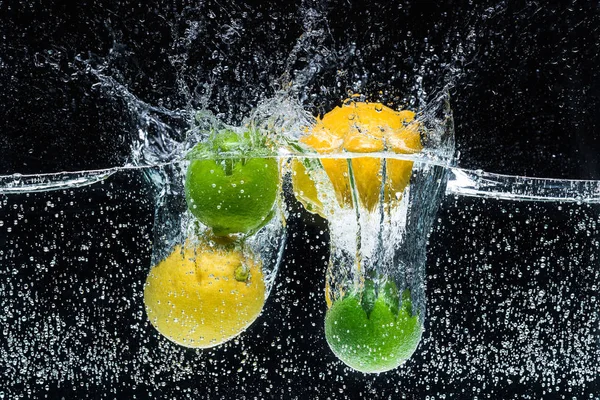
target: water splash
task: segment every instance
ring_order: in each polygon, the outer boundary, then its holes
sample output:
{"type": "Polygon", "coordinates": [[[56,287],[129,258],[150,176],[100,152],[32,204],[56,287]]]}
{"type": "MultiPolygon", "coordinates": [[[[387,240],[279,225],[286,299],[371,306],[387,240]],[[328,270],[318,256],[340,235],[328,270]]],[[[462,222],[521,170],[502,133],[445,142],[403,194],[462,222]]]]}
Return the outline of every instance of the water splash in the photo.
{"type": "MultiPolygon", "coordinates": [[[[404,155],[393,153],[372,153],[373,157],[412,161],[447,168],[450,174],[446,188],[446,194],[460,196],[531,202],[560,202],[584,204],[593,204],[600,203],[600,180],[559,179],[500,174],[449,166],[447,163],[436,162],[418,155],[404,155]]],[[[19,174],[0,175],[0,195],[46,192],[88,186],[104,180],[116,173],[136,169],[149,171],[171,163],[135,167],[131,166],[117,167],[100,170],[69,171],[56,173],[23,175],[19,174]]],[[[275,157],[282,159],[295,158],[310,158],[317,159],[338,158],[338,155],[294,155],[286,149],[284,154],[275,157]]],[[[159,188],[162,184],[161,180],[152,175],[151,179],[159,188]]],[[[362,156],[357,154],[344,154],[344,158],[350,159],[362,156]]]]}
{"type": "Polygon", "coordinates": [[[450,176],[446,190],[447,194],[463,196],[520,201],[551,202],[570,202],[592,204],[600,203],[600,180],[574,180],[543,178],[507,175],[485,172],[481,170],[470,170],[458,168],[450,168],[450,176]]]}
{"type": "Polygon", "coordinates": [[[109,168],[111,169],[85,171],[67,172],[44,174],[23,175],[19,174],[6,175],[0,176],[0,194],[8,195],[15,194],[43,192],[73,188],[84,187],[101,181],[109,177],[120,170],[120,168],[109,168]]]}
{"type": "MultiPolygon", "coordinates": [[[[330,379],[341,368],[317,347],[321,332],[309,336],[322,304],[313,291],[304,301],[289,300],[301,281],[317,282],[322,266],[313,275],[300,268],[288,268],[276,303],[284,305],[273,320],[291,318],[295,322],[279,324],[275,337],[266,328],[219,353],[185,354],[148,339],[142,310],[134,303],[145,268],[136,265],[137,253],[90,265],[90,278],[61,270],[67,264],[76,266],[93,254],[102,260],[118,250],[97,238],[132,236],[149,230],[129,213],[120,211],[104,220],[111,231],[93,231],[93,237],[81,243],[81,251],[63,263],[52,247],[65,244],[56,237],[49,250],[36,249],[45,238],[0,234],[10,249],[2,255],[4,325],[8,345],[4,364],[14,379],[7,382],[8,393],[28,376],[27,388],[36,390],[75,379],[97,385],[99,393],[115,392],[123,381],[146,394],[146,385],[155,388],[179,384],[189,396],[257,393],[254,382],[272,382],[258,397],[289,396],[290,385],[297,393],[322,395],[322,385],[348,395],[380,396],[423,390],[444,397],[459,383],[461,378],[477,380],[476,389],[489,392],[489,382],[511,383],[515,386],[543,385],[532,398],[557,394],[561,389],[575,396],[597,379],[598,338],[597,301],[597,208],[576,203],[596,203],[598,182],[519,177],[463,169],[437,160],[420,160],[424,165],[441,166],[450,174],[447,205],[458,217],[447,220],[445,231],[431,242],[444,254],[431,261],[430,334],[426,339],[423,368],[417,362],[394,374],[359,383],[349,374],[330,379]],[[505,207],[526,209],[533,217],[522,215],[522,225],[490,217],[489,203],[474,211],[470,196],[511,200],[505,207]],[[573,202],[561,216],[572,223],[566,229],[535,210],[551,209],[553,201],[573,202]],[[522,255],[528,240],[516,238],[510,229],[499,235],[489,227],[504,224],[537,238],[531,255],[522,255]],[[233,389],[230,379],[220,393],[213,377],[241,371],[233,389]],[[456,222],[465,217],[475,221],[459,233],[456,222]],[[512,256],[509,269],[491,255],[512,256]],[[132,335],[118,335],[115,326],[131,328],[132,335]],[[560,247],[573,248],[568,258],[557,253],[560,247]],[[69,313],[61,299],[72,292],[66,301],[76,310],[69,313]],[[39,317],[40,302],[50,310],[44,318],[39,317]],[[549,282],[538,277],[557,273],[560,277],[549,282]],[[53,268],[43,281],[44,260],[53,268]],[[447,347],[434,341],[447,337],[453,338],[447,347]],[[311,342],[309,352],[295,344],[302,341],[311,342]],[[304,320],[295,320],[295,312],[311,315],[304,320]],[[310,385],[298,378],[306,376],[318,382],[310,385]],[[194,392],[189,381],[204,387],[194,392]],[[539,202],[522,208],[520,201],[539,202]],[[83,344],[94,337],[94,347],[83,344]],[[577,239],[568,238],[570,231],[578,234],[577,239]],[[382,388],[383,382],[391,383],[392,389],[382,388]],[[531,219],[537,228],[527,230],[531,219]],[[46,295],[39,287],[49,287],[46,295]]],[[[448,29],[444,23],[419,31],[427,22],[408,11],[418,3],[398,2],[397,34],[381,36],[381,16],[397,10],[366,5],[370,10],[333,8],[334,2],[303,1],[299,15],[261,10],[260,27],[246,26],[244,13],[258,11],[222,3],[213,11],[204,3],[176,9],[171,5],[148,10],[130,47],[127,35],[112,29],[111,65],[101,73],[114,78],[95,87],[117,98],[125,98],[136,127],[132,132],[130,166],[139,166],[159,189],[175,178],[151,172],[176,161],[194,141],[203,140],[204,127],[193,132],[195,109],[207,109],[216,120],[237,126],[261,101],[290,84],[310,117],[321,114],[351,93],[362,92],[391,104],[418,108],[427,102],[427,94],[445,85],[444,80],[466,74],[487,52],[495,53],[500,45],[537,46],[528,28],[529,9],[555,14],[551,6],[543,10],[533,1],[524,10],[501,0],[492,7],[470,3],[467,10],[456,7],[443,16],[443,21],[461,21],[460,28],[448,29]],[[136,79],[140,71],[161,70],[162,52],[135,60],[136,44],[144,52],[149,43],[165,43],[168,61],[176,72],[172,91],[161,79],[136,79]],[[298,43],[280,47],[275,26],[291,26],[300,21],[298,32],[285,29],[298,43]],[[334,25],[335,14],[359,13],[360,27],[334,25]],[[495,26],[502,15],[517,23],[518,36],[495,26]],[[171,30],[155,29],[160,19],[167,21],[171,30]],[[168,99],[176,90],[183,100],[168,99]],[[139,95],[141,85],[153,96],[139,95]],[[479,28],[488,23],[489,34],[479,28]],[[146,24],[148,41],[142,40],[146,24]],[[216,35],[209,27],[216,25],[219,30],[216,35]]],[[[109,178],[91,170],[26,176],[1,176],[0,205],[9,216],[0,225],[5,230],[27,226],[28,214],[17,193],[45,191],[88,185],[77,192],[87,194],[104,187],[90,183],[127,176],[129,167],[119,165],[109,178]]],[[[80,234],[79,221],[99,218],[82,203],[74,218],[47,219],[49,232],[64,232],[71,225],[73,238],[80,234]]],[[[568,128],[574,115],[586,111],[579,96],[566,96],[568,128]]],[[[69,209],[60,190],[23,199],[29,207],[36,197],[44,208],[46,195],[69,209]]],[[[572,71],[574,54],[553,50],[557,62],[572,71]]],[[[119,12],[103,20],[101,9],[95,7],[102,25],[115,26],[119,12]]],[[[318,241],[304,232],[307,253],[315,251],[318,241]]],[[[126,183],[118,202],[127,204],[132,183],[126,183]]],[[[580,22],[556,13],[569,26],[579,30],[580,22]]],[[[0,66],[4,71],[12,56],[1,55],[0,66]]],[[[56,71],[71,60],[52,61],[56,71]]],[[[568,75],[575,80],[590,75],[583,68],[581,74],[568,75]]],[[[507,63],[520,64],[519,53],[507,63]]],[[[44,63],[40,53],[35,53],[35,63],[44,63]]],[[[560,39],[560,29],[547,36],[560,39]]],[[[146,241],[138,252],[149,252],[146,241]]],[[[563,35],[566,43],[580,43],[563,35]]],[[[510,79],[508,95],[515,94],[510,79]]],[[[301,132],[292,125],[291,136],[301,132]]],[[[514,126],[512,113],[506,119],[514,126]]],[[[547,64],[546,72],[557,72],[547,64]]],[[[498,387],[496,396],[506,395],[498,387]]],[[[294,156],[281,152],[282,159],[294,156]]],[[[480,135],[487,143],[490,135],[480,135]]]]}

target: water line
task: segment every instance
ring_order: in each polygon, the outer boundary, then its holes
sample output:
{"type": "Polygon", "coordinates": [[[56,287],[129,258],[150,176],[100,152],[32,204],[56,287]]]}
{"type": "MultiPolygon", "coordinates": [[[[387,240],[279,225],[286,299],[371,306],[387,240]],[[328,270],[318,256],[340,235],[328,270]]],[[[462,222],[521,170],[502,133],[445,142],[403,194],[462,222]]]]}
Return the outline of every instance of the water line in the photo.
{"type": "Polygon", "coordinates": [[[600,202],[600,180],[579,180],[544,178],[509,175],[485,172],[480,170],[473,170],[458,168],[450,168],[450,175],[446,189],[446,194],[453,194],[462,196],[520,201],[551,202],[571,202],[595,204],[600,202]]]}
{"type": "MultiPolygon", "coordinates": [[[[518,201],[551,202],[570,202],[596,204],[600,202],[600,180],[581,180],[532,177],[500,174],[443,165],[449,169],[449,177],[445,194],[450,195],[518,201]]],[[[69,171],[52,173],[21,175],[22,174],[0,175],[0,195],[31,193],[70,189],[86,186],[102,181],[119,171],[161,167],[170,163],[136,166],[130,165],[95,170],[69,171]]],[[[435,162],[420,160],[431,164],[442,165],[435,162]]]]}

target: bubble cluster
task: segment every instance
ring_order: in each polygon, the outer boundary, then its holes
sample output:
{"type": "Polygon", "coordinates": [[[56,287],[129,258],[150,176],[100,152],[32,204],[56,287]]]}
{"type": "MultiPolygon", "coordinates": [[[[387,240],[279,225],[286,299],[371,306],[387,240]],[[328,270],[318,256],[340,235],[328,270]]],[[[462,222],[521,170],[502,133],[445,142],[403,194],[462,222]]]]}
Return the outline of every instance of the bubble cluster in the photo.
{"type": "MultiPolygon", "coordinates": [[[[122,2],[107,4],[96,2],[69,6],[18,1],[0,3],[0,260],[0,399],[65,398],[595,398],[600,389],[600,349],[597,181],[539,180],[505,174],[560,178],[597,179],[598,78],[600,61],[595,38],[600,15],[598,5],[574,0],[557,6],[533,1],[363,2],[336,0],[260,3],[229,1],[122,2]],[[219,346],[201,350],[185,348],[169,341],[154,328],[144,305],[144,286],[150,271],[195,232],[208,229],[192,217],[186,203],[184,182],[190,150],[221,129],[243,130],[256,127],[270,140],[283,174],[274,216],[245,243],[268,266],[264,269],[266,301],[261,315],[245,331],[219,346]],[[418,155],[373,155],[390,160],[414,163],[409,184],[396,198],[405,202],[383,222],[352,209],[326,221],[324,209],[338,201],[316,193],[294,193],[291,156],[298,156],[297,141],[328,112],[358,94],[363,101],[416,112],[429,134],[422,136],[424,151],[418,155]],[[362,374],[337,358],[326,341],[327,286],[331,300],[342,299],[369,269],[393,277],[377,281],[381,301],[400,307],[403,289],[411,289],[410,307],[423,325],[419,345],[402,366],[379,374],[362,374]],[[385,284],[392,280],[399,290],[386,297],[385,284]],[[364,270],[357,274],[355,260],[361,249],[364,270]],[[454,143],[450,105],[456,122],[456,155],[454,143]],[[375,262],[380,252],[389,265],[382,267],[375,262]],[[447,173],[452,182],[442,197],[447,173]]],[[[323,163],[326,155],[303,154],[307,163],[323,163]]],[[[326,173],[315,174],[319,185],[332,185],[326,173]]],[[[241,180],[234,189],[249,197],[250,191],[241,180]]],[[[365,295],[366,308],[376,307],[365,295]]]]}

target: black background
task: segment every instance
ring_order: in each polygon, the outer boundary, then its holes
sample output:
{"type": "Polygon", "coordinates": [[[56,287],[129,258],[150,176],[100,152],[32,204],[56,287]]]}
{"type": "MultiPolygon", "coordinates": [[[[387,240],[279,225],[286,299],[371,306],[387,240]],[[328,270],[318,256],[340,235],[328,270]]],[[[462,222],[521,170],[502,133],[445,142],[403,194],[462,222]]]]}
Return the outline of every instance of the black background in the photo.
{"type": "MultiPolygon", "coordinates": [[[[597,207],[553,204],[526,206],[508,202],[445,198],[430,239],[428,270],[428,327],[416,356],[397,372],[374,377],[354,373],[335,360],[323,339],[323,273],[327,252],[326,224],[294,206],[290,223],[290,239],[283,266],[262,318],[237,342],[205,353],[180,349],[162,340],[145,321],[139,296],[149,263],[154,191],[139,174],[126,173],[96,187],[45,194],[0,196],[0,270],[4,276],[1,323],[23,335],[2,334],[2,370],[9,378],[0,387],[9,398],[123,398],[127,397],[254,398],[425,398],[426,394],[437,398],[594,398],[600,389],[597,379],[588,378],[598,365],[597,275],[597,207]],[[81,330],[56,346],[51,337],[65,338],[70,326],[81,330]],[[48,320],[55,312],[63,317],[67,329],[48,320]],[[27,282],[32,303],[17,294],[27,282]],[[548,249],[543,238],[557,238],[548,249]]],[[[302,98],[306,108],[318,115],[359,89],[374,99],[403,103],[418,74],[429,94],[450,81],[460,166],[497,172],[565,178],[598,179],[600,84],[600,4],[591,1],[507,2],[270,2],[77,3],[41,2],[0,2],[0,175],[112,167],[127,162],[138,123],[121,97],[91,88],[99,79],[86,68],[105,65],[105,71],[143,101],[171,109],[205,105],[227,122],[237,123],[261,100],[276,92],[286,71],[292,79],[311,66],[318,72],[303,82],[302,98]],[[197,20],[199,36],[182,41],[191,23],[197,20]],[[186,82],[193,96],[180,92],[179,82],[186,82]],[[198,83],[215,82],[212,92],[198,83]]]]}
{"type": "Polygon", "coordinates": [[[0,144],[2,173],[30,173],[114,166],[128,157],[133,120],[124,110],[123,99],[89,88],[98,80],[84,68],[105,61],[106,71],[144,101],[170,108],[206,105],[229,122],[238,122],[261,100],[273,94],[284,71],[302,70],[310,64],[319,71],[303,85],[304,105],[316,114],[325,112],[357,87],[374,99],[390,100],[410,93],[416,75],[423,75],[423,86],[430,94],[451,80],[460,165],[493,171],[541,176],[580,178],[597,178],[599,84],[599,5],[592,1],[525,2],[521,1],[491,2],[448,1],[442,2],[273,2],[184,2],[139,4],[126,2],[81,2],[68,6],[59,2],[2,2],[0,11],[2,19],[1,89],[3,94],[0,144]],[[208,82],[211,76],[217,88],[208,94],[195,84],[208,82]],[[190,38],[185,35],[191,21],[199,22],[198,36],[190,38]],[[189,87],[190,95],[182,94],[177,85],[177,74],[189,87]],[[236,26],[235,34],[227,36],[227,27],[236,26]],[[198,104],[200,96],[209,100],[198,104]]]}

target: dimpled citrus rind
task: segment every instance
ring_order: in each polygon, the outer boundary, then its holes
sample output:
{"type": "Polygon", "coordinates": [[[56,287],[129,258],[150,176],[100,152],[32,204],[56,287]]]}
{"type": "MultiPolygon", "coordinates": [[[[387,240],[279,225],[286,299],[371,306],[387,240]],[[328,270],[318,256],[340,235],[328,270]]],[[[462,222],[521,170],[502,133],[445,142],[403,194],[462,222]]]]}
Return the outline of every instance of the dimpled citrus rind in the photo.
{"type": "Polygon", "coordinates": [[[193,215],[201,222],[211,228],[216,235],[227,235],[235,233],[247,233],[263,225],[270,216],[276,200],[279,184],[279,168],[275,158],[250,158],[248,159],[229,159],[219,160],[209,159],[192,161],[188,167],[185,183],[185,191],[188,208],[193,215]],[[228,167],[225,163],[231,163],[228,167]]]}
{"type": "MultiPolygon", "coordinates": [[[[300,139],[301,143],[321,154],[341,154],[345,152],[366,154],[385,150],[401,154],[410,154],[422,151],[420,124],[414,120],[415,113],[407,110],[395,111],[379,103],[350,102],[335,108],[318,120],[310,133],[300,139]]],[[[374,210],[379,203],[382,174],[382,159],[374,157],[361,157],[350,160],[360,203],[366,210],[374,210]]],[[[409,182],[412,171],[413,161],[388,159],[386,167],[387,178],[384,190],[384,201],[394,204],[398,201],[409,182]]],[[[351,184],[347,159],[322,159],[321,163],[334,188],[338,202],[343,207],[352,207],[351,184]]],[[[308,180],[294,191],[307,193],[314,192],[308,186],[316,186],[308,180]]],[[[316,199],[304,197],[301,203],[314,204],[316,199]]]]}
{"type": "Polygon", "coordinates": [[[311,213],[315,213],[325,218],[323,207],[323,203],[319,200],[316,186],[311,178],[307,169],[300,159],[294,159],[291,164],[292,174],[292,186],[294,189],[294,194],[297,200],[303,205],[305,209],[311,213]]]}
{"type": "Polygon", "coordinates": [[[215,249],[202,245],[197,247],[177,246],[169,256],[151,269],[144,288],[144,301],[146,312],[151,323],[161,334],[176,344],[192,348],[209,348],[223,343],[237,336],[255,321],[262,309],[265,301],[265,286],[260,262],[250,255],[237,250],[217,245],[215,249]],[[239,281],[240,271],[244,271],[242,275],[247,281],[239,281]]]}
{"type": "Polygon", "coordinates": [[[416,315],[412,317],[406,307],[401,307],[397,317],[390,309],[381,296],[376,299],[371,312],[368,318],[359,300],[353,295],[334,302],[327,312],[325,320],[325,333],[328,344],[335,355],[346,364],[355,370],[366,373],[380,373],[396,368],[405,362],[414,352],[420,340],[422,332],[422,326],[416,315]]]}

